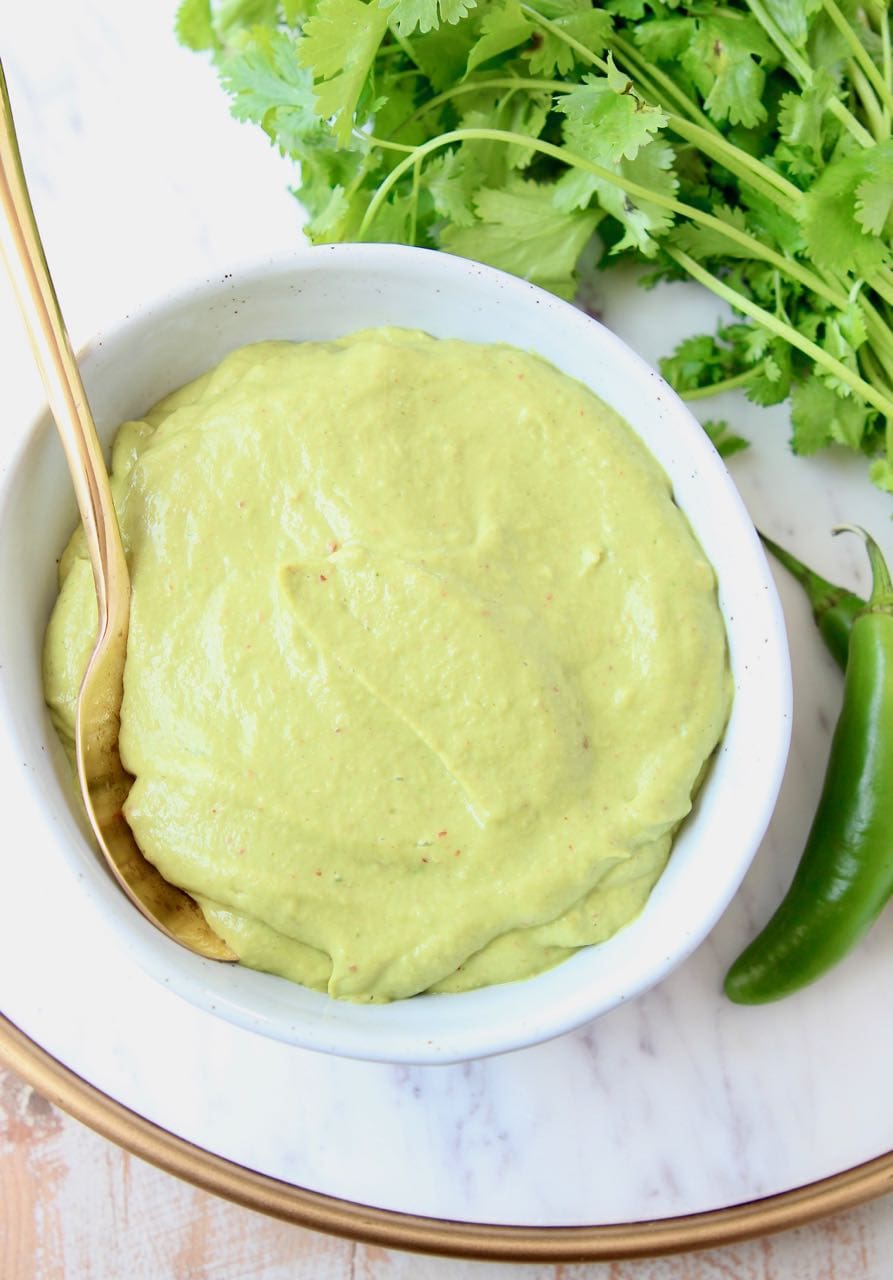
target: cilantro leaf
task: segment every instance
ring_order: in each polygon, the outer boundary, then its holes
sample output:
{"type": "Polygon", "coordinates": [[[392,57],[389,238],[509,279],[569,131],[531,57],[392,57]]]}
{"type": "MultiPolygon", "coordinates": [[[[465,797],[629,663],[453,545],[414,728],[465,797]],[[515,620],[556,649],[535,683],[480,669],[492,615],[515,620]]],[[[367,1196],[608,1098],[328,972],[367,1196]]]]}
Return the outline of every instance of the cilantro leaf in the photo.
{"type": "MultiPolygon", "coordinates": [[[[558,208],[569,213],[576,209],[585,209],[595,197],[603,211],[613,216],[621,226],[622,233],[612,246],[611,253],[616,254],[633,247],[649,259],[657,253],[657,238],[672,226],[673,215],[664,208],[650,201],[631,198],[612,182],[580,168],[568,170],[555,184],[555,202],[558,208]]],[[[603,167],[664,195],[674,197],[678,184],[673,169],[673,150],[667,143],[657,139],[638,151],[633,160],[624,159],[616,163],[603,163],[603,167]]]]}
{"type": "Polygon", "coordinates": [[[604,9],[630,20],[639,20],[645,16],[646,0],[606,0],[604,9]]]}
{"type": "Polygon", "coordinates": [[[726,420],[706,420],[701,424],[703,429],[719,454],[724,460],[745,449],[750,447],[749,441],[745,438],[734,433],[726,420]]]}
{"type": "Polygon", "coordinates": [[[835,90],[834,83],[827,74],[821,73],[814,78],[813,83],[798,92],[787,91],[781,99],[778,116],[778,128],[782,139],[795,149],[801,149],[809,155],[813,170],[822,163],[825,135],[825,116],[829,102],[835,90]]]}
{"type": "Polygon", "coordinates": [[[482,174],[471,153],[466,147],[448,151],[433,160],[425,167],[425,185],[437,213],[457,227],[470,226],[475,223],[474,196],[482,185],[482,174]]]}
{"type": "Polygon", "coordinates": [[[872,482],[879,488],[893,494],[893,462],[887,457],[872,460],[869,469],[869,475],[872,482]]]}
{"type": "Polygon", "coordinates": [[[564,138],[570,148],[589,159],[602,164],[612,164],[624,159],[633,160],[638,153],[667,123],[667,115],[659,108],[651,106],[631,92],[632,83],[619,74],[609,59],[609,67],[613,74],[606,77],[587,75],[578,87],[563,95],[556,108],[565,115],[564,138]]]}
{"type": "Polygon", "coordinates": [[[467,16],[476,6],[478,0],[395,0],[380,0],[381,6],[390,9],[390,22],[400,36],[409,36],[417,29],[422,33],[430,31],[443,23],[456,24],[467,16]]]}
{"type": "MultiPolygon", "coordinates": [[[[702,262],[712,258],[750,258],[749,250],[723,234],[719,228],[690,222],[675,228],[671,234],[672,243],[702,262]]],[[[748,231],[746,215],[742,209],[719,205],[710,210],[714,217],[741,231],[748,231]]]]}
{"type": "Polygon", "coordinates": [[[564,297],[572,296],[574,288],[574,270],[578,259],[599,221],[599,212],[592,210],[569,215],[555,208],[549,187],[516,177],[499,189],[482,188],[475,201],[476,223],[471,226],[447,226],[440,239],[442,247],[460,256],[474,258],[545,286],[564,297]]]}
{"type": "Polygon", "coordinates": [[[175,14],[175,33],[178,40],[182,45],[195,51],[213,50],[217,47],[218,41],[212,19],[210,0],[181,0],[175,14]]]}
{"type": "MultiPolygon", "coordinates": [[[[787,399],[791,389],[793,372],[790,346],[779,339],[770,339],[745,386],[746,398],[753,403],[765,406],[781,403],[787,399]]],[[[754,334],[759,330],[752,330],[754,334]]]]}
{"type": "Polygon", "coordinates": [[[767,112],[763,100],[765,81],[764,64],[775,61],[775,50],[756,21],[752,17],[722,16],[718,10],[713,16],[698,18],[693,39],[681,57],[681,62],[704,97],[704,107],[713,120],[752,127],[767,119],[767,112]]]}
{"type": "Polygon", "coordinates": [[[676,62],[690,45],[695,33],[695,20],[687,17],[672,17],[674,18],[654,19],[641,23],[634,28],[635,42],[648,59],[653,61],[676,62]]]}
{"type": "Polygon", "coordinates": [[[567,76],[580,61],[588,64],[566,37],[587,48],[593,56],[605,52],[613,26],[610,13],[602,9],[594,8],[588,0],[565,0],[565,3],[541,3],[537,6],[540,12],[551,20],[554,30],[539,28],[529,50],[525,52],[532,76],[567,76]]]}
{"type": "Polygon", "coordinates": [[[431,88],[437,93],[448,88],[463,79],[471,51],[478,39],[478,29],[471,21],[456,25],[445,25],[413,38],[412,49],[416,65],[430,83],[431,88]]]}
{"type": "Polygon", "coordinates": [[[283,20],[287,26],[294,26],[300,21],[309,16],[315,6],[315,0],[278,0],[283,20]]]}
{"type": "Polygon", "coordinates": [[[529,142],[539,136],[548,118],[551,100],[547,92],[522,94],[496,89],[487,89],[476,95],[468,95],[469,109],[462,114],[460,122],[462,127],[468,129],[498,129],[514,135],[517,141],[511,143],[483,141],[466,141],[462,147],[475,157],[479,168],[486,176],[486,185],[493,186],[504,181],[513,170],[526,168],[535,154],[529,142]]]}
{"type": "MultiPolygon", "coordinates": [[[[236,118],[256,123],[299,168],[294,191],[306,210],[305,234],[314,241],[376,237],[443,248],[484,259],[571,297],[581,252],[604,269],[620,257],[651,267],[637,277],[644,287],[693,275],[742,316],[710,336],[686,340],[661,366],[677,387],[698,396],[733,385],[761,405],[791,397],[792,447],[804,455],[835,444],[869,457],[874,483],[893,492],[893,464],[885,451],[893,436],[893,116],[885,82],[888,16],[884,3],[835,0],[844,22],[827,0],[599,0],[199,0],[179,0],[175,22],[180,43],[211,55],[236,118]]],[[[736,437],[713,423],[722,448],[736,437]]]]}
{"type": "Polygon", "coordinates": [[[857,301],[851,301],[846,307],[837,313],[835,321],[845,342],[853,351],[857,351],[867,340],[868,336],[865,315],[857,301]]]}
{"type": "Polygon", "coordinates": [[[809,60],[814,70],[826,71],[833,76],[836,82],[840,83],[841,65],[849,55],[850,50],[843,35],[826,12],[822,11],[815,16],[810,25],[807,41],[807,51],[809,60]]]}
{"type": "Polygon", "coordinates": [[[534,28],[521,9],[518,0],[502,0],[502,2],[489,6],[481,21],[481,35],[469,54],[466,71],[470,72],[483,63],[523,43],[530,38],[534,28]]]}
{"type": "Polygon", "coordinates": [[[261,28],[254,31],[252,42],[222,60],[220,71],[222,82],[231,95],[231,112],[237,119],[260,124],[285,153],[294,154],[300,152],[302,140],[308,137],[322,137],[322,122],[317,118],[311,74],[297,63],[294,37],[281,32],[271,32],[261,28]]]}
{"type": "Polygon", "coordinates": [[[891,184],[890,171],[893,164],[893,140],[871,148],[847,154],[829,163],[802,198],[801,215],[806,247],[813,261],[823,267],[849,270],[861,277],[869,277],[891,259],[891,248],[879,235],[889,219],[891,184]]]}
{"type": "Polygon", "coordinates": [[[710,386],[731,376],[735,369],[734,353],[711,335],[697,335],[681,341],[670,356],[664,357],[659,362],[661,372],[666,380],[680,393],[710,386]]]}
{"type": "Polygon", "coordinates": [[[875,150],[887,152],[886,161],[857,185],[855,192],[855,219],[865,231],[884,238],[889,243],[893,233],[893,146],[887,147],[882,144],[875,150]]]}
{"type": "Polygon", "coordinates": [[[777,24],[780,30],[795,47],[801,48],[806,44],[812,15],[822,9],[821,0],[764,0],[765,8],[777,24]]]}
{"type": "Polygon", "coordinates": [[[748,213],[747,222],[753,234],[761,241],[775,246],[782,252],[792,257],[801,253],[803,249],[803,230],[797,218],[762,194],[752,190],[742,191],[742,202],[747,208],[748,213]]]}
{"type": "Polygon", "coordinates": [[[348,143],[354,124],[353,115],[370,72],[375,55],[387,28],[388,14],[359,0],[321,0],[316,13],[304,25],[304,34],[297,47],[298,62],[313,72],[317,111],[322,117],[331,119],[335,138],[342,147],[348,143]]]}
{"type": "Polygon", "coordinates": [[[214,28],[223,45],[236,41],[243,32],[249,32],[254,28],[260,26],[275,28],[279,20],[279,7],[278,0],[227,0],[221,4],[216,4],[211,0],[211,9],[214,28]]]}
{"type": "Polygon", "coordinates": [[[336,242],[341,239],[346,229],[350,216],[350,202],[343,186],[339,185],[326,192],[326,198],[318,202],[307,201],[318,204],[304,228],[310,241],[315,244],[336,242]]]}
{"type": "Polygon", "coordinates": [[[858,447],[863,437],[867,415],[866,407],[851,397],[843,398],[828,387],[817,376],[813,375],[795,387],[792,396],[792,447],[795,453],[803,455],[813,454],[832,443],[847,444],[851,447],[858,447]]]}
{"type": "Polygon", "coordinates": [[[392,243],[411,243],[415,238],[411,233],[411,228],[415,218],[416,206],[412,196],[407,193],[399,193],[387,200],[377,213],[374,224],[376,238],[379,242],[392,243]]]}

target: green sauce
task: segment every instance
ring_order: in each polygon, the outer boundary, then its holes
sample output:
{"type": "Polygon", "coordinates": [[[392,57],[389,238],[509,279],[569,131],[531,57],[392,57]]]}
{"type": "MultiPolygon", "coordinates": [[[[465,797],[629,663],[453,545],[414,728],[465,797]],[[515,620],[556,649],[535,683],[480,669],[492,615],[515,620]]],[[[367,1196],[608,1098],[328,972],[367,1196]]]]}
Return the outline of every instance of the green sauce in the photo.
{"type": "MultiPolygon", "coordinates": [[[[132,608],[120,744],[124,763],[136,778],[125,812],[142,850],[167,879],[196,896],[210,924],[246,963],[350,1000],[387,1001],[427,990],[454,991],[530,975],[611,934],[641,911],[726,721],[731,693],[725,638],[713,573],[672,498],[667,478],[624,422],[590,392],[537,358],[504,346],[479,346],[398,330],[375,330],[330,343],[261,343],[234,352],[213,370],[119,429],[111,476],[132,575],[132,608]]],[[[61,594],[47,631],[45,695],[62,737],[71,739],[77,689],[96,626],[92,578],[79,532],[61,559],[61,594]]]]}

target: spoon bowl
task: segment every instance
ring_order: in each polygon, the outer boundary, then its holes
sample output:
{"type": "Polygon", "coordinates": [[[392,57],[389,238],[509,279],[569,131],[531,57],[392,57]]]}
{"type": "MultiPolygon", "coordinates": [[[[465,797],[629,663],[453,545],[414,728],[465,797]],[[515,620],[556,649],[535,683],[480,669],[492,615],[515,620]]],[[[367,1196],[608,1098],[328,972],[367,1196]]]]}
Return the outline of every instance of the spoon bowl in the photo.
{"type": "Polygon", "coordinates": [[[78,779],[83,802],[100,851],[116,881],[139,910],[169,937],[202,956],[218,960],[236,960],[232,951],[210,930],[193,898],[165,881],[139,850],[122,812],[132,782],[120,759],[118,739],[130,609],[129,573],[106,469],[93,418],[46,261],[27,188],[3,69],[0,65],[0,254],[4,258],[66,457],[85,533],[96,588],[98,621],[96,641],[78,695],[75,750],[78,779]]]}

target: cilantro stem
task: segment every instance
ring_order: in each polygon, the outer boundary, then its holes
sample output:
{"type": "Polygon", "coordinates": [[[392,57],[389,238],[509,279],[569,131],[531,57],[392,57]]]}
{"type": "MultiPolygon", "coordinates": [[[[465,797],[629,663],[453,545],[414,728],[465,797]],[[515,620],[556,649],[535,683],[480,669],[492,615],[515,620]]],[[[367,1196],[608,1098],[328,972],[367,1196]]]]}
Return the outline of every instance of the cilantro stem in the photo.
{"type": "MultiPolygon", "coordinates": [[[[667,125],[675,133],[722,163],[730,171],[776,203],[783,197],[788,202],[788,212],[794,214],[802,194],[801,190],[755,157],[726,141],[720,132],[712,125],[706,129],[671,112],[667,112],[667,125]]],[[[412,122],[456,97],[487,88],[516,88],[547,91],[558,94],[571,92],[576,86],[566,81],[508,76],[464,82],[433,97],[419,107],[404,123],[412,122]]]]}
{"type": "Polygon", "coordinates": [[[885,81],[893,93],[893,48],[891,48],[891,34],[888,10],[885,5],[880,8],[880,30],[882,49],[883,74],[885,81]]]}
{"type": "Polygon", "coordinates": [[[399,152],[413,157],[418,149],[418,145],[403,144],[368,133],[355,128],[352,132],[357,139],[370,146],[399,152]]]}
{"type": "Polygon", "coordinates": [[[888,268],[880,267],[873,277],[871,284],[876,293],[887,303],[893,307],[893,275],[888,268]]]}
{"type": "Polygon", "coordinates": [[[889,418],[893,417],[893,398],[878,389],[802,334],[791,325],[781,321],[772,313],[752,302],[714,276],[683,251],[664,245],[664,252],[696,280],[739,312],[747,316],[806,355],[818,365],[832,373],[855,393],[889,418]]]}
{"type": "MultiPolygon", "coordinates": [[[[891,386],[890,378],[886,376],[872,352],[868,351],[864,355],[864,363],[866,376],[871,383],[883,392],[891,386]]],[[[890,447],[893,442],[893,417],[888,417],[886,425],[886,436],[888,456],[893,457],[893,452],[890,447]]]]}
{"type": "Polygon", "coordinates": [[[718,394],[745,386],[760,372],[763,366],[763,362],[745,370],[740,373],[709,385],[683,390],[676,389],[679,396],[686,401],[695,401],[708,398],[718,394]]]}
{"type": "Polygon", "coordinates": [[[427,100],[407,119],[406,123],[418,120],[428,112],[460,96],[489,88],[518,88],[532,90],[542,90],[557,93],[570,91],[576,86],[564,81],[508,76],[465,81],[427,100]]]}
{"type": "Polygon", "coordinates": [[[410,245],[415,245],[417,236],[418,208],[422,160],[417,160],[412,171],[412,192],[409,241],[410,245]]]}
{"type": "MultiPolygon", "coordinates": [[[[666,94],[675,99],[678,107],[708,128],[712,127],[711,121],[695,103],[655,66],[648,64],[633,46],[612,32],[609,42],[625,61],[638,65],[635,73],[657,104],[666,107],[665,103],[660,103],[660,94],[654,87],[655,83],[660,84],[666,94]],[[647,85],[649,78],[653,83],[647,85]]],[[[523,3],[519,6],[523,13],[549,33],[572,49],[585,61],[605,73],[610,69],[609,63],[557,24],[547,18],[531,5],[523,3]]]]}
{"type": "MultiPolygon", "coordinates": [[[[609,42],[623,60],[637,66],[635,73],[652,97],[659,105],[667,106],[660,102],[660,93],[653,88],[655,83],[662,86],[664,93],[675,99],[677,107],[710,129],[713,124],[697,104],[655,66],[649,64],[636,49],[621,37],[612,32],[609,42]],[[647,85],[649,78],[653,83],[647,85]]],[[[610,68],[608,62],[557,24],[547,18],[531,5],[523,3],[519,6],[524,14],[574,51],[584,60],[606,74],[610,68]]]]}
{"type": "MultiPolygon", "coordinates": [[[[878,341],[873,341],[873,346],[882,345],[893,355],[893,330],[883,315],[879,311],[863,289],[858,296],[858,304],[862,310],[870,331],[874,328],[878,341]]],[[[882,301],[880,306],[884,306],[882,301]]]]}
{"type": "Polygon", "coordinates": [[[849,60],[847,66],[848,74],[867,118],[868,124],[877,142],[882,142],[889,132],[889,128],[885,123],[883,110],[868,81],[855,61],[849,60]]]}
{"type": "Polygon", "coordinates": [[[865,317],[871,347],[875,350],[876,354],[883,360],[885,366],[893,381],[893,332],[868,299],[860,297],[859,304],[865,317]]]}
{"type": "Polygon", "coordinates": [[[859,357],[870,351],[882,366],[891,387],[893,387],[893,335],[882,319],[876,313],[866,315],[868,332],[868,341],[857,349],[859,357]]]}
{"type": "MultiPolygon", "coordinates": [[[[737,176],[777,203],[779,195],[784,196],[791,206],[788,212],[793,212],[802,194],[800,190],[754,156],[728,142],[710,118],[657,67],[648,63],[637,49],[619,36],[612,34],[610,42],[623,61],[629,64],[644,93],[665,110],[668,117],[667,124],[677,135],[695,143],[737,176]],[[687,120],[668,107],[667,102],[655,88],[655,84],[663,88],[664,94],[675,98],[677,106],[692,119],[687,120]]],[[[593,65],[605,73],[609,65],[590,49],[529,5],[522,3],[521,8],[527,15],[593,65]]],[[[557,82],[555,91],[567,91],[574,86],[557,82]]]]}
{"type": "Polygon", "coordinates": [[[893,110],[893,95],[858,36],[834,0],[822,0],[824,9],[850,48],[854,61],[858,64],[877,95],[877,100],[888,112],[893,110]]]}
{"type": "Polygon", "coordinates": [[[305,170],[297,194],[307,205],[309,238],[400,238],[414,244],[457,244],[497,265],[529,270],[553,253],[556,291],[566,292],[574,270],[570,252],[602,217],[615,218],[606,241],[627,258],[651,259],[657,276],[686,276],[736,312],[705,358],[698,348],[681,366],[682,397],[694,401],[741,388],[756,400],[779,399],[806,373],[859,405],[847,443],[870,452],[886,438],[887,456],[872,463],[872,480],[893,493],[893,260],[860,276],[860,246],[867,261],[890,247],[884,219],[893,100],[893,0],[688,0],[678,16],[675,0],[418,0],[404,0],[400,33],[380,15],[394,0],[181,0],[198,11],[239,10],[211,50],[237,115],[262,123],[273,141],[305,170]],[[753,77],[762,85],[763,110],[752,127],[733,127],[753,93],[753,77]],[[673,45],[678,32],[684,43],[700,23],[705,42],[699,67],[673,45]],[[359,11],[380,11],[368,40],[359,11]],[[712,13],[722,18],[711,35],[703,25],[712,13]],[[433,176],[446,159],[441,191],[433,176]]]}
{"type": "MultiPolygon", "coordinates": [[[[883,380],[883,385],[889,388],[893,388],[893,360],[877,347],[872,345],[867,345],[859,349],[859,359],[879,370],[883,380]]],[[[869,379],[877,385],[881,385],[876,377],[869,379]]]]}
{"type": "MultiPolygon", "coordinates": [[[[748,153],[726,141],[718,131],[704,129],[668,111],[667,126],[697,149],[720,161],[728,170],[775,203],[780,205],[780,196],[786,200],[788,212],[794,216],[803,192],[776,172],[748,153]]],[[[466,82],[438,95],[422,105],[405,123],[419,119],[429,110],[441,105],[455,97],[485,88],[513,87],[562,93],[570,92],[575,86],[562,81],[501,77],[472,82],[466,82]]]]}
{"type": "Polygon", "coordinates": [[[746,151],[727,142],[718,131],[714,133],[672,115],[668,121],[668,127],[681,136],[694,143],[701,151],[710,154],[743,181],[747,182],[778,205],[780,196],[785,198],[788,213],[794,214],[803,195],[800,189],[746,151]]]}
{"type": "Polygon", "coordinates": [[[865,374],[868,380],[874,385],[881,389],[885,384],[885,372],[874,352],[870,350],[860,353],[860,357],[865,365],[865,374]]]}
{"type": "Polygon", "coordinates": [[[871,135],[842,103],[839,99],[833,97],[828,101],[827,109],[841,121],[853,137],[865,148],[875,145],[875,141],[871,135]]]}
{"type": "Polygon", "coordinates": [[[746,0],[747,6],[760,25],[788,62],[802,84],[812,85],[812,70],[808,63],[793,46],[769,14],[758,0],[746,0]]]}
{"type": "MultiPolygon", "coordinates": [[[[747,6],[760,25],[786,59],[793,74],[802,87],[813,87],[813,72],[811,67],[790,42],[763,6],[760,0],[746,0],[747,6]]],[[[837,97],[831,97],[826,108],[834,114],[857,141],[864,147],[875,146],[875,140],[837,97]]]]}
{"type": "MultiPolygon", "coordinates": [[[[847,297],[796,261],[781,255],[739,228],[697,208],[643,186],[568,150],[518,132],[483,128],[470,128],[446,132],[418,146],[384,178],[367,206],[359,231],[359,238],[363,238],[382,203],[394,185],[414,163],[433,151],[456,142],[480,140],[519,144],[573,167],[580,168],[617,187],[629,195],[680,215],[715,231],[746,250],[748,256],[767,262],[789,278],[795,280],[836,307],[847,306],[847,297]]],[[[364,135],[368,143],[375,145],[379,139],[364,135]]]]}
{"type": "Polygon", "coordinates": [[[408,37],[401,35],[393,26],[388,29],[395,42],[414,66],[418,68],[418,60],[413,46],[408,37]]]}

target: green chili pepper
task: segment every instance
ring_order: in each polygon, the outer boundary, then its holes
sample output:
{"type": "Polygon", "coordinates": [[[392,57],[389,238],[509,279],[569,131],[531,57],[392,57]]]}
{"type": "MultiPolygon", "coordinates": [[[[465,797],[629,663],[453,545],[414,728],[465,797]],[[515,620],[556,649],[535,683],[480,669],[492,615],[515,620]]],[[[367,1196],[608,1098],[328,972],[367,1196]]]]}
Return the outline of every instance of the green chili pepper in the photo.
{"type": "Polygon", "coordinates": [[[818,809],[800,862],[788,892],[767,925],[732,965],[725,979],[725,994],[739,1004],[756,1004],[782,998],[820,977],[847,954],[869,929],[893,892],[893,584],[878,545],[861,528],[844,527],[863,536],[872,568],[872,593],[852,624],[844,685],[843,704],[832,742],[829,761],[818,809]]]}
{"type": "Polygon", "coordinates": [[[793,555],[764,535],[760,534],[763,543],[772,554],[795,578],[803,587],[812,608],[813,616],[828,649],[840,667],[845,670],[851,630],[856,616],[865,608],[865,600],[856,594],[823,578],[796,559],[793,555]]]}

